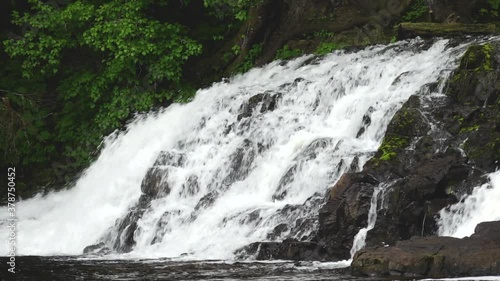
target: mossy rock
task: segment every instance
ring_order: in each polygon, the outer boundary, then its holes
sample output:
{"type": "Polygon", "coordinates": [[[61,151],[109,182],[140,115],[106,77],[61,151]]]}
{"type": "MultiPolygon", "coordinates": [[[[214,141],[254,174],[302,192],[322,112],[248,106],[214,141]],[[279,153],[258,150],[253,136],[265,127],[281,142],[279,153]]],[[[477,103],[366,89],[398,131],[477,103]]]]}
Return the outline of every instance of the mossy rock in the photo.
{"type": "Polygon", "coordinates": [[[462,70],[487,71],[490,71],[494,70],[493,60],[492,59],[493,47],[491,43],[488,43],[483,45],[474,45],[468,48],[468,49],[462,58],[460,64],[459,69],[462,70]]]}
{"type": "Polygon", "coordinates": [[[480,35],[495,34],[499,32],[494,24],[472,24],[450,23],[439,23],[423,22],[415,23],[405,22],[396,26],[397,38],[400,40],[419,36],[424,38],[441,37],[453,37],[469,35],[480,35]]]}
{"type": "Polygon", "coordinates": [[[453,75],[450,80],[450,86],[446,94],[451,97],[456,101],[463,105],[474,107],[482,107],[486,105],[494,105],[499,102],[500,84],[496,81],[500,81],[499,63],[498,61],[500,46],[498,43],[486,43],[488,44],[470,46],[460,61],[460,65],[453,75]]]}

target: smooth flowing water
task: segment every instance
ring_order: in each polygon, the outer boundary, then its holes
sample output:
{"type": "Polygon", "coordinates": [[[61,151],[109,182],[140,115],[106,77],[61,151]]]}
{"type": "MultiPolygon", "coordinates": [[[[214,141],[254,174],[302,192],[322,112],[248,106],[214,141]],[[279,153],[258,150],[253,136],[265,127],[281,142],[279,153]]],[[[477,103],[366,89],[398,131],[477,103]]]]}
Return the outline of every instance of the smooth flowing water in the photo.
{"type": "MultiPolygon", "coordinates": [[[[140,116],[128,126],[126,131],[109,137],[103,143],[104,148],[96,162],[90,166],[71,189],[20,202],[17,206],[17,254],[46,256],[81,255],[84,247],[102,241],[112,248],[122,234],[118,224],[137,203],[141,195],[141,182],[160,154],[177,155],[183,164],[157,166],[162,172],[161,182],[168,186],[168,192],[150,202],[147,209],[136,222],[132,252],[108,255],[108,259],[177,258],[177,262],[200,260],[233,260],[235,251],[255,241],[280,241],[287,238],[308,239],[317,229],[317,215],[326,191],[347,171],[360,169],[379,147],[390,119],[411,95],[426,94],[427,84],[445,80],[457,64],[457,59],[465,50],[465,45],[449,46],[448,40],[438,40],[432,43],[414,40],[386,46],[376,46],[354,53],[337,52],[323,57],[306,56],[287,62],[274,62],[199,91],[193,101],[185,105],[175,104],[159,112],[140,116]],[[282,231],[276,232],[278,225],[282,231]]],[[[375,224],[378,194],[382,192],[382,188],[374,193],[375,216],[370,216],[369,225],[364,234],[375,224]]],[[[7,212],[4,206],[0,210],[1,223],[6,224],[7,212]]],[[[0,255],[7,254],[7,243],[1,243],[0,255]]],[[[361,233],[355,244],[360,249],[364,241],[361,233]]],[[[0,234],[7,241],[8,230],[2,226],[0,234]]]]}

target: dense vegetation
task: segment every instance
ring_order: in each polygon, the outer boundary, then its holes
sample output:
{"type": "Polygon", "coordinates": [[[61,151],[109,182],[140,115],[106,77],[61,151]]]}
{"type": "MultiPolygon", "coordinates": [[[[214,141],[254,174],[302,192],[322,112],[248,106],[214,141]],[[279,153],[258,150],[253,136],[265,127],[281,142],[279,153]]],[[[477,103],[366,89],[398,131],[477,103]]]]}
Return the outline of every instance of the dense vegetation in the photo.
{"type": "Polygon", "coordinates": [[[0,128],[3,133],[0,141],[2,166],[17,165],[26,178],[43,178],[65,182],[91,160],[103,136],[119,128],[137,112],[144,112],[156,106],[164,106],[174,101],[185,101],[191,99],[198,82],[189,70],[190,63],[203,57],[204,51],[216,48],[220,41],[231,34],[245,16],[246,1],[214,0],[194,1],[146,0],[131,1],[123,0],[57,0],[50,1],[31,0],[6,3],[2,10],[0,85],[0,128]]]}

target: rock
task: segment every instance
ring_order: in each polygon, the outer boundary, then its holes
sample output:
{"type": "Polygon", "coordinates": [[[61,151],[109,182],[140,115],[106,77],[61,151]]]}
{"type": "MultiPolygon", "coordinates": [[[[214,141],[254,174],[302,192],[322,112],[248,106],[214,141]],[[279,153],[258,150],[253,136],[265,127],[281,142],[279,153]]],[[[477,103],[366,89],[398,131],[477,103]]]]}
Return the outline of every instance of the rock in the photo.
{"type": "Polygon", "coordinates": [[[154,166],[165,166],[180,167],[184,166],[186,159],[186,155],[183,153],[175,151],[161,151],[154,164],[154,166]]]}
{"type": "Polygon", "coordinates": [[[239,147],[229,156],[230,166],[228,171],[226,175],[222,181],[221,191],[225,191],[232,183],[242,180],[247,176],[251,169],[251,165],[253,162],[257,153],[257,149],[252,140],[245,139],[239,147]]]}
{"type": "Polygon", "coordinates": [[[360,229],[366,225],[368,211],[370,207],[370,200],[372,196],[374,187],[378,186],[378,181],[368,174],[361,172],[362,173],[344,174],[332,188],[327,196],[327,200],[319,212],[319,231],[316,239],[322,242],[331,257],[340,260],[349,258],[354,236],[358,233],[360,229]]]}
{"type": "Polygon", "coordinates": [[[370,107],[365,114],[362,119],[362,125],[357,134],[356,137],[357,138],[361,137],[364,133],[365,131],[371,123],[371,115],[374,111],[373,107],[370,106],[370,107]]]}
{"type": "Polygon", "coordinates": [[[164,236],[167,232],[171,231],[171,227],[168,225],[173,216],[179,215],[181,213],[180,209],[175,211],[166,211],[157,222],[156,224],[156,228],[155,235],[151,242],[151,245],[158,243],[162,243],[161,242],[164,236]]]}
{"type": "Polygon", "coordinates": [[[277,225],[273,230],[272,232],[268,233],[266,238],[269,240],[275,240],[280,237],[281,237],[282,234],[290,231],[288,225],[284,223],[277,225]]]}
{"type": "MultiPolygon", "coordinates": [[[[287,190],[290,184],[294,181],[295,175],[303,165],[307,162],[316,159],[317,155],[329,147],[333,145],[333,139],[329,138],[320,138],[315,140],[304,149],[292,162],[293,163],[287,170],[280,180],[277,187],[275,192],[272,196],[273,200],[283,200],[287,194],[287,190]]],[[[338,142],[336,150],[337,149],[340,144],[338,142]]]]}
{"type": "Polygon", "coordinates": [[[312,242],[301,242],[294,240],[286,240],[282,243],[278,242],[261,242],[253,243],[235,252],[235,255],[239,258],[244,258],[250,256],[258,260],[274,260],[278,259],[283,260],[330,260],[325,249],[317,244],[312,242]]]}
{"type": "Polygon", "coordinates": [[[459,239],[448,237],[433,237],[419,238],[398,242],[394,247],[379,247],[362,250],[355,255],[351,268],[353,274],[357,275],[432,278],[467,276],[494,276],[500,274],[500,234],[500,221],[482,223],[477,226],[475,234],[470,237],[459,239]]]}
{"type": "Polygon", "coordinates": [[[242,105],[240,109],[240,113],[237,118],[238,122],[244,118],[247,118],[251,116],[256,109],[261,113],[265,113],[269,111],[273,111],[276,108],[278,100],[281,98],[281,94],[266,93],[262,93],[251,97],[247,102],[242,105]],[[260,108],[257,107],[260,106],[260,108]]]}
{"type": "Polygon", "coordinates": [[[85,255],[106,255],[112,252],[111,251],[103,242],[100,242],[100,243],[92,245],[90,245],[84,248],[83,253],[85,255]]]}
{"type": "Polygon", "coordinates": [[[169,169],[167,168],[152,167],[148,171],[141,184],[141,191],[145,194],[153,198],[158,198],[163,197],[169,194],[171,189],[167,181],[168,173],[169,169]]]}
{"type": "Polygon", "coordinates": [[[189,195],[190,196],[194,195],[198,193],[200,189],[198,178],[198,176],[194,175],[190,175],[186,181],[182,186],[182,189],[181,194],[187,196],[189,195]]]}
{"type": "MultiPolygon", "coordinates": [[[[500,64],[497,60],[500,56],[500,44],[494,42],[484,45],[471,46],[462,59],[459,67],[450,78],[446,96],[434,97],[416,95],[411,97],[395,115],[388,126],[383,142],[373,158],[365,164],[362,171],[343,175],[339,181],[332,187],[319,214],[319,230],[314,240],[323,245],[329,254],[339,259],[349,258],[349,251],[354,237],[360,229],[366,226],[369,207],[374,188],[381,184],[385,186],[385,192],[382,197],[375,226],[367,235],[366,242],[368,246],[392,245],[415,236],[424,237],[433,235],[437,232],[436,218],[441,209],[456,202],[474,187],[485,183],[484,175],[495,171],[500,157],[500,124],[497,119],[500,114],[500,88],[495,81],[500,81],[500,64]]],[[[430,86],[423,89],[422,94],[435,88],[430,86]]]]}
{"type": "Polygon", "coordinates": [[[397,38],[400,40],[411,38],[419,36],[424,38],[439,37],[452,37],[470,35],[485,35],[498,33],[496,26],[493,24],[472,24],[450,23],[436,23],[426,22],[412,23],[406,22],[400,24],[395,27],[397,31],[397,38]]]}

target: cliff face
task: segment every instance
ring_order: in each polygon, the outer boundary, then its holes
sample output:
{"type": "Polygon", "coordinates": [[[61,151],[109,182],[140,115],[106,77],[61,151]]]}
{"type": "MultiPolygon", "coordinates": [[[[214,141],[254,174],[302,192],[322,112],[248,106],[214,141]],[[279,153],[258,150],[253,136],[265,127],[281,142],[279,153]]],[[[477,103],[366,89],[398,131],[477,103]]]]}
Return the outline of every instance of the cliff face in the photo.
{"type": "MultiPolygon", "coordinates": [[[[366,222],[371,195],[375,187],[385,185],[384,204],[381,208],[375,228],[368,233],[367,246],[392,245],[401,240],[409,239],[414,236],[426,236],[434,234],[437,230],[436,221],[439,210],[455,202],[472,188],[488,180],[483,176],[496,170],[500,156],[500,126],[498,118],[500,111],[499,86],[496,82],[499,77],[498,61],[500,52],[499,43],[488,44],[471,46],[462,59],[459,67],[450,78],[446,96],[432,96],[425,92],[410,98],[391,121],[382,144],[374,158],[367,163],[361,173],[347,174],[330,190],[326,204],[320,212],[320,223],[319,240],[325,242],[334,254],[347,258],[353,237],[366,222]]],[[[435,85],[428,85],[430,90],[435,85]]]]}

